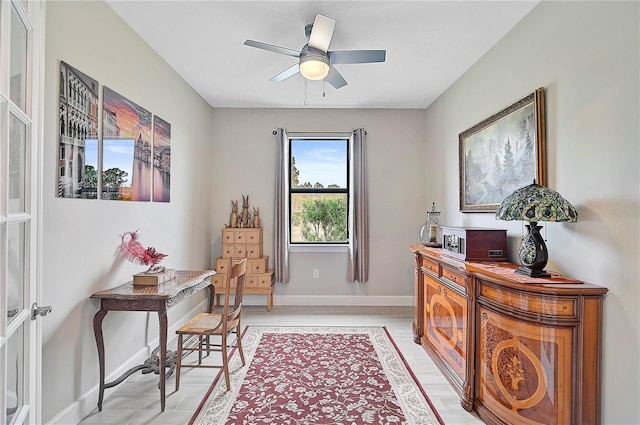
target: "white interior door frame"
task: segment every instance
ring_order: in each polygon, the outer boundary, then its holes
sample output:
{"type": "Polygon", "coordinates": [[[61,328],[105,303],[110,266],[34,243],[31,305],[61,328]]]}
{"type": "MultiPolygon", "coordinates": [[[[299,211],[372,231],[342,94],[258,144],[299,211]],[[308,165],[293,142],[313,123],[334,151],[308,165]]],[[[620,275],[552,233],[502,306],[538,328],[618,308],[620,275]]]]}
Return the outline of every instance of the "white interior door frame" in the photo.
{"type": "Polygon", "coordinates": [[[41,318],[32,319],[32,307],[40,302],[41,239],[42,171],[44,86],[44,38],[45,2],[36,0],[13,0],[0,2],[0,239],[0,376],[0,423],[21,424],[41,424],[41,318]]]}

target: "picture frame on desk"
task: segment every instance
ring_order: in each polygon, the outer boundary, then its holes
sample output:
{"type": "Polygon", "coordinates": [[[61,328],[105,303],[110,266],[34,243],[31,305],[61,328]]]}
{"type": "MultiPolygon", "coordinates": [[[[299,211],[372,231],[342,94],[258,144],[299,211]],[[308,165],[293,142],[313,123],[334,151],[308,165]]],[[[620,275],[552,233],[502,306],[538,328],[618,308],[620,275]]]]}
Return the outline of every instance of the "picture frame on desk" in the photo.
{"type": "Polygon", "coordinates": [[[514,191],[535,181],[542,185],[546,185],[546,144],[544,88],[540,88],[479,123],[459,134],[459,185],[460,211],[464,213],[475,212],[494,213],[504,198],[514,191]]]}

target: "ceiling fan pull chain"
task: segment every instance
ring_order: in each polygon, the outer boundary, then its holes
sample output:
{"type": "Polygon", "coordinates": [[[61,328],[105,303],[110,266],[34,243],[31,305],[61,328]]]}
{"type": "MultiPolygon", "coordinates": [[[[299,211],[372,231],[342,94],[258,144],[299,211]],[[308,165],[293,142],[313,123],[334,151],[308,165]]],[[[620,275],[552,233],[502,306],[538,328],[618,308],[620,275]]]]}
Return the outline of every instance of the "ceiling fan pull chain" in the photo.
{"type": "Polygon", "coordinates": [[[322,82],[322,97],[324,98],[326,97],[325,88],[325,79],[323,79],[322,82]]]}

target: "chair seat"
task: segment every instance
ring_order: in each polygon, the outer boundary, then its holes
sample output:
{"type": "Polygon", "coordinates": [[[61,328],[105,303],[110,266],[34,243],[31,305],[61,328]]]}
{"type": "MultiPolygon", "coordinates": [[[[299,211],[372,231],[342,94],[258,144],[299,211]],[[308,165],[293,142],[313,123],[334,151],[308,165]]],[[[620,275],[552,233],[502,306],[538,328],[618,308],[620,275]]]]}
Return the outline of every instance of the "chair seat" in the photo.
{"type": "Polygon", "coordinates": [[[204,312],[197,315],[175,332],[179,334],[202,334],[206,335],[208,334],[213,335],[221,333],[222,325],[222,314],[208,313],[204,312]]]}

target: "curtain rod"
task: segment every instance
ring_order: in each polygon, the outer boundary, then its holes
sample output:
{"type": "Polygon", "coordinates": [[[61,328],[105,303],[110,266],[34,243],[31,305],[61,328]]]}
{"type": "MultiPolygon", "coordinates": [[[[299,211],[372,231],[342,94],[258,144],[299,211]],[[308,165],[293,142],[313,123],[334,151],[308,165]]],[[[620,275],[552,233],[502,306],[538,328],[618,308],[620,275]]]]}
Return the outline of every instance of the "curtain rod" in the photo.
{"type": "MultiPolygon", "coordinates": [[[[277,130],[273,130],[272,133],[272,135],[275,135],[273,136],[277,135],[277,130]]],[[[367,135],[367,131],[365,129],[364,134],[367,135]]],[[[352,131],[355,132],[355,130],[352,131]]]]}

